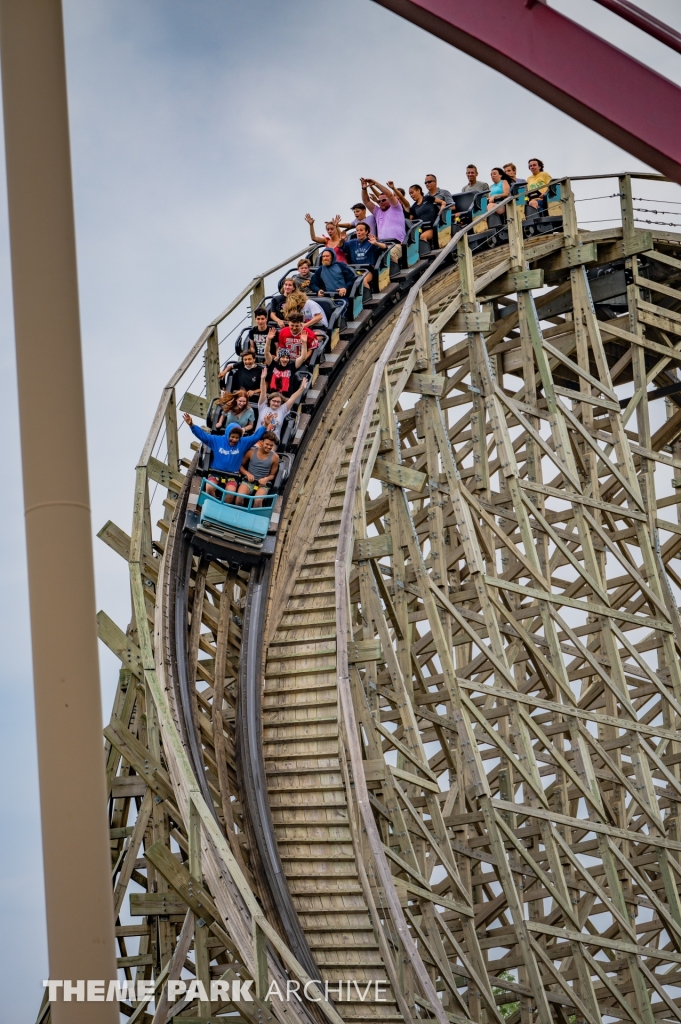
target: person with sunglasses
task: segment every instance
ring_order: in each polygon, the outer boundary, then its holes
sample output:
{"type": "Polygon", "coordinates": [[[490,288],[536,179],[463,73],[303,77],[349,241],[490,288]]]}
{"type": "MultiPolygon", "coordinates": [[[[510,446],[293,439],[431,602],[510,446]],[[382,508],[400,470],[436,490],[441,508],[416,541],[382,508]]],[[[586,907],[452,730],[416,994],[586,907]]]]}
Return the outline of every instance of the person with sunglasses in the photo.
{"type": "Polygon", "coordinates": [[[397,264],[402,254],[402,245],[406,236],[406,230],[403,207],[397,193],[390,188],[381,184],[374,179],[364,177],[359,180],[362,188],[362,198],[366,206],[376,219],[378,240],[391,240],[395,243],[390,250],[393,261],[397,264]],[[377,197],[375,203],[369,194],[370,186],[377,197]]]}
{"type": "Polygon", "coordinates": [[[453,203],[453,199],[452,195],[448,190],[438,187],[436,175],[432,174],[426,174],[424,181],[428,195],[433,199],[437,206],[449,205],[453,203]]]}

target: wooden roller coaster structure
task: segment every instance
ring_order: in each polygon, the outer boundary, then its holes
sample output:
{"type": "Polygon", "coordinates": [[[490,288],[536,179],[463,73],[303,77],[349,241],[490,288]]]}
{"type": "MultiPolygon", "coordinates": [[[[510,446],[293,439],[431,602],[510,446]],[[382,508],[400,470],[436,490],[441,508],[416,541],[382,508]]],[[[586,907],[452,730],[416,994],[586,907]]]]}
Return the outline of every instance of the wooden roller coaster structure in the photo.
{"type": "Polygon", "coordinates": [[[519,206],[507,203],[508,245],[471,255],[472,229],[463,229],[330,374],[287,484],[274,556],[250,573],[194,555],[182,525],[194,460],[181,457],[175,390],[193,362],[204,355],[207,400],[218,394],[218,325],[242,303],[262,301],[265,277],[254,282],[207,328],[164,390],[137,468],[131,535],[108,523],[99,535],[129,563],[134,618],[125,632],[100,612],[100,637],[121,660],[120,679],[106,738],[118,966],[129,980],[153,980],[156,1000],[123,1000],[120,1008],[131,1022],[230,1020],[246,1024],[438,1020],[439,1024],[681,1020],[681,619],[679,615],[681,528],[681,234],[635,229],[630,175],[618,178],[622,226],[592,233],[578,228],[570,180],[562,182],[563,232],[524,239],[519,206]],[[196,1000],[169,1002],[166,983],[181,976],[242,983],[254,999],[196,1000]],[[150,485],[167,490],[162,520],[152,529],[150,485]],[[666,420],[651,428],[650,402],[665,397],[666,420]],[[624,401],[614,388],[632,381],[634,393],[624,401]],[[166,461],[153,457],[165,431],[166,461]]]}

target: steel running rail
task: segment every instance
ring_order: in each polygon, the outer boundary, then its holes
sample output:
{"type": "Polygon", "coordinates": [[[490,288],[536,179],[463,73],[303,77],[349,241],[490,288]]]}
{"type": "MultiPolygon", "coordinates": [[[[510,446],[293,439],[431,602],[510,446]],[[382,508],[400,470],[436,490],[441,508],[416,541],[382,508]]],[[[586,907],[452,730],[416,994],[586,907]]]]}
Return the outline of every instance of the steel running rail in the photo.
{"type": "MultiPolygon", "coordinates": [[[[212,801],[205,798],[205,775],[194,762],[196,753],[181,734],[180,723],[171,706],[160,634],[162,615],[157,614],[164,595],[157,595],[156,642],[154,646],[147,615],[144,576],[150,525],[149,470],[153,452],[163,427],[176,429],[175,387],[202,350],[213,345],[213,356],[217,356],[217,327],[250,295],[259,302],[264,295],[264,279],[309,250],[308,246],[253,280],[206,328],[164,388],[137,467],[129,562],[132,599],[145,682],[155,705],[165,754],[179,809],[186,825],[192,817],[196,820],[203,862],[203,870],[225,924],[229,921],[230,937],[238,949],[245,968],[254,979],[258,973],[258,942],[265,940],[268,977],[283,982],[286,970],[303,984],[308,984],[321,1012],[331,1024],[342,1024],[342,1020],[306,968],[266,918],[216,819],[212,801]]],[[[302,1005],[287,1004],[286,1021],[293,1015],[300,1024],[308,1024],[311,1018],[302,1005]]],[[[178,507],[183,507],[189,478],[188,473],[178,507]]],[[[165,571],[165,553],[160,566],[159,580],[165,571]]],[[[177,443],[168,432],[169,448],[177,443]]]]}

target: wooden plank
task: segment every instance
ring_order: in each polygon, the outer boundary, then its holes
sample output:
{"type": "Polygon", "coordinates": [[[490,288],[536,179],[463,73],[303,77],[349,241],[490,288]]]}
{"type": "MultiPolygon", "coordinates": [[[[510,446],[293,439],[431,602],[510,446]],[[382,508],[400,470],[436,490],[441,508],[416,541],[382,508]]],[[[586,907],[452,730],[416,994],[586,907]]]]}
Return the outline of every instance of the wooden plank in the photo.
{"type": "Polygon", "coordinates": [[[190,908],[197,918],[201,918],[209,923],[221,921],[220,916],[212,896],[201,882],[191,876],[190,872],[170,851],[162,842],[157,842],[147,849],[145,853],[146,858],[165,879],[174,890],[182,904],[190,908]]]}
{"type": "Polygon", "coordinates": [[[596,243],[589,241],[576,246],[569,246],[562,249],[558,252],[544,258],[541,262],[542,269],[547,272],[565,270],[595,262],[598,258],[598,251],[596,243]]]}
{"type": "Polygon", "coordinates": [[[123,776],[115,777],[112,782],[111,795],[112,799],[130,799],[134,797],[144,797],[148,787],[146,781],[138,775],[133,776],[123,776]]]}
{"type": "Polygon", "coordinates": [[[129,535],[110,520],[105,523],[96,536],[103,541],[127,562],[130,556],[130,547],[131,541],[129,535]]]}
{"type": "Polygon", "coordinates": [[[181,474],[173,473],[167,465],[159,460],[152,456],[148,462],[148,474],[150,479],[166,488],[170,488],[179,493],[182,488],[184,480],[181,474]]]}
{"type": "Polygon", "coordinates": [[[371,473],[372,477],[397,486],[420,492],[424,489],[427,479],[426,474],[399,464],[388,461],[382,458],[377,458],[371,473]]]}
{"type": "Polygon", "coordinates": [[[380,640],[363,640],[361,641],[349,641],[348,646],[348,656],[350,664],[357,663],[364,663],[374,661],[383,661],[383,654],[380,640]]]}
{"type": "Polygon", "coordinates": [[[399,779],[410,784],[426,789],[434,793],[439,793],[440,789],[439,785],[429,779],[423,778],[405,770],[392,765],[387,766],[391,773],[399,779]]]}
{"type": "Polygon", "coordinates": [[[619,413],[622,412],[619,404],[599,396],[598,397],[575,390],[568,389],[554,384],[554,391],[556,394],[569,399],[574,402],[582,402],[619,413]]]}
{"type": "Polygon", "coordinates": [[[580,830],[627,840],[637,844],[648,845],[674,851],[681,851],[681,842],[652,834],[637,832],[608,825],[593,819],[580,819],[549,810],[535,808],[528,805],[520,805],[504,800],[492,799],[491,804],[500,811],[508,811],[525,816],[551,822],[555,824],[567,825],[574,829],[580,830]]]}
{"type": "Polygon", "coordinates": [[[519,485],[525,490],[557,498],[570,503],[575,503],[609,512],[619,518],[624,518],[647,522],[647,517],[644,513],[622,506],[615,505],[611,503],[587,496],[577,492],[570,492],[549,486],[540,484],[526,480],[522,480],[519,485]]]}
{"type": "Polygon", "coordinates": [[[188,413],[201,419],[205,420],[207,415],[210,404],[209,400],[203,397],[195,395],[187,391],[183,396],[180,406],[180,411],[188,413]]]}
{"type": "Polygon", "coordinates": [[[644,946],[610,938],[597,934],[588,934],[570,929],[557,928],[540,922],[530,921],[527,926],[531,931],[563,939],[569,942],[577,942],[598,947],[604,949],[610,949],[620,952],[633,954],[666,962],[681,963],[681,954],[666,950],[656,949],[650,946],[644,946]]]}
{"type": "Polygon", "coordinates": [[[494,322],[492,314],[480,312],[467,312],[459,311],[454,315],[442,329],[444,333],[487,332],[493,329],[494,322]]]}
{"type": "Polygon", "coordinates": [[[521,595],[531,597],[539,601],[546,601],[578,610],[587,615],[601,615],[631,623],[644,628],[655,629],[666,632],[673,632],[672,627],[667,623],[660,620],[635,615],[617,608],[609,607],[593,601],[585,602],[546,591],[540,591],[504,580],[496,577],[485,576],[484,581],[489,585],[514,592],[521,595]]]}
{"type": "Polygon", "coordinates": [[[646,253],[653,247],[653,237],[650,231],[636,229],[633,234],[613,242],[599,242],[599,262],[611,262],[640,253],[646,253]]]}
{"type": "Polygon", "coordinates": [[[446,382],[446,377],[434,374],[427,374],[420,372],[416,372],[411,374],[407,381],[404,391],[413,392],[425,395],[441,396],[446,382]]]}
{"type": "Polygon", "coordinates": [[[355,540],[353,552],[353,561],[366,560],[372,558],[379,559],[392,554],[393,550],[392,537],[388,533],[376,536],[360,538],[355,540]]]}
{"type": "Polygon", "coordinates": [[[497,279],[485,289],[484,293],[477,293],[482,298],[487,298],[493,295],[503,295],[542,288],[544,284],[544,269],[539,269],[508,272],[497,279]]]}
{"type": "Polygon", "coordinates": [[[137,646],[110,618],[104,611],[98,611],[97,616],[97,630],[99,638],[121,661],[124,667],[129,669],[139,679],[143,679],[143,669],[141,653],[137,646]]]}

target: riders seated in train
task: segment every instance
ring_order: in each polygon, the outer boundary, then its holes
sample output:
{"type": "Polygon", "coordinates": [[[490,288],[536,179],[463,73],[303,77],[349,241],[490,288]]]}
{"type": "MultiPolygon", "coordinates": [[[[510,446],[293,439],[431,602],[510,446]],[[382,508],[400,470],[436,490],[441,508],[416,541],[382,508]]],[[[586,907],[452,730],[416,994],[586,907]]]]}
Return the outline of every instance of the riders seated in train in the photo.
{"type": "Polygon", "coordinates": [[[287,277],[283,282],[281,286],[281,292],[274,295],[271,300],[270,304],[269,315],[270,319],[274,321],[279,328],[285,326],[285,317],[283,313],[283,309],[284,305],[289,298],[294,295],[302,296],[305,294],[299,290],[295,282],[291,277],[287,277]]]}
{"type": "Polygon", "coordinates": [[[255,416],[254,411],[250,404],[247,392],[243,389],[235,392],[223,392],[217,402],[217,419],[214,426],[214,433],[225,433],[232,424],[240,426],[246,435],[253,431],[255,423],[255,416]]]}
{"type": "Polygon", "coordinates": [[[467,183],[461,190],[463,192],[473,191],[474,192],[488,192],[490,185],[477,179],[478,172],[477,167],[473,164],[469,164],[466,169],[467,183]]]}
{"type": "Polygon", "coordinates": [[[510,179],[511,188],[515,185],[519,186],[526,185],[526,179],[520,178],[517,175],[517,168],[515,164],[511,162],[509,162],[503,165],[503,169],[510,179]]]}
{"type": "Polygon", "coordinates": [[[315,334],[308,326],[304,324],[303,313],[290,313],[288,324],[279,333],[279,348],[287,349],[296,360],[300,356],[304,346],[308,354],[306,360],[313,349],[318,347],[319,343],[315,334]]]}
{"type": "MultiPolygon", "coordinates": [[[[195,436],[211,450],[211,461],[208,478],[209,482],[230,491],[236,491],[239,481],[239,472],[245,452],[259,441],[269,427],[269,421],[265,422],[252,434],[245,436],[241,427],[236,424],[230,427],[227,435],[213,435],[195,425],[190,414],[184,413],[184,419],[195,436]]],[[[205,492],[215,497],[219,495],[219,491],[207,484],[205,492]]]]}
{"type": "Polygon", "coordinates": [[[245,351],[251,350],[255,355],[258,362],[264,362],[266,350],[276,351],[277,329],[268,325],[268,314],[265,308],[259,307],[254,314],[254,325],[248,332],[245,351]]]}
{"type": "Polygon", "coordinates": [[[234,391],[244,389],[249,397],[256,395],[259,389],[260,369],[256,362],[255,354],[247,349],[239,362],[227,364],[218,377],[223,380],[229,371],[233,370],[231,386],[234,391]]]}
{"type": "Polygon", "coordinates": [[[487,212],[493,212],[497,204],[505,199],[510,193],[511,181],[507,173],[500,167],[494,167],[491,171],[492,184],[489,190],[487,212]]]}
{"type": "Polygon", "coordinates": [[[327,247],[321,252],[320,263],[312,276],[312,281],[310,290],[312,294],[323,296],[326,293],[336,293],[343,298],[351,289],[355,281],[355,275],[346,262],[337,261],[335,250],[327,247]]]}
{"type": "MultiPolygon", "coordinates": [[[[251,448],[245,453],[240,472],[242,479],[238,487],[238,493],[244,495],[255,495],[261,497],[267,494],[276,477],[279,465],[279,455],[275,452],[278,439],[274,432],[267,431],[261,438],[257,445],[251,448]]],[[[262,501],[256,499],[253,503],[253,507],[262,507],[262,501]]],[[[236,505],[246,504],[244,498],[237,498],[236,505]]]]}
{"type": "Polygon", "coordinates": [[[548,186],[552,180],[550,174],[544,170],[544,163],[537,158],[531,158],[528,163],[528,168],[530,172],[527,181],[526,204],[538,211],[545,208],[546,203],[545,196],[548,190],[548,186]]]}
{"type": "MultiPolygon", "coordinates": [[[[415,184],[409,187],[409,193],[412,200],[411,205],[405,203],[410,221],[419,220],[423,222],[420,236],[422,241],[432,242],[434,232],[434,225],[439,212],[438,203],[431,194],[425,194],[419,185],[415,184]]],[[[445,205],[441,199],[440,204],[445,205]]]]}
{"type": "Polygon", "coordinates": [[[297,273],[291,277],[299,291],[306,292],[310,289],[312,277],[310,260],[304,257],[298,260],[297,267],[297,273]]]}
{"type": "Polygon", "coordinates": [[[339,228],[356,228],[358,224],[363,223],[367,226],[370,234],[376,234],[377,228],[375,218],[372,214],[368,212],[364,203],[358,201],[352,208],[353,215],[353,220],[349,222],[343,222],[339,223],[339,228]]]}
{"type": "MultiPolygon", "coordinates": [[[[371,233],[364,222],[360,220],[356,227],[356,236],[345,241],[343,248],[352,266],[373,268],[382,250],[387,248],[386,244],[378,241],[375,235],[371,233]]],[[[364,276],[364,286],[370,287],[373,276],[371,268],[364,276]]]]}
{"type": "Polygon", "coordinates": [[[286,347],[279,347],[276,358],[271,355],[267,361],[268,373],[267,384],[268,390],[280,392],[286,399],[299,386],[300,380],[297,371],[308,358],[310,353],[307,344],[305,332],[300,353],[293,361],[290,352],[286,347]]]}
{"type": "Polygon", "coordinates": [[[449,191],[438,186],[437,179],[434,174],[426,174],[424,180],[426,188],[426,195],[431,197],[438,206],[453,204],[453,199],[452,195],[449,191]]]}
{"type": "Polygon", "coordinates": [[[377,239],[382,240],[391,240],[395,243],[391,247],[391,256],[396,264],[402,256],[402,245],[406,236],[406,232],[403,207],[396,189],[382,185],[373,179],[367,178],[360,179],[362,187],[362,197],[367,207],[374,215],[377,226],[377,239]],[[369,186],[376,190],[377,197],[375,203],[369,195],[369,186]]]}
{"type": "Polygon", "coordinates": [[[296,289],[287,297],[281,311],[284,321],[290,324],[291,318],[294,314],[302,314],[305,325],[310,329],[326,329],[328,325],[328,319],[326,313],[314,299],[307,298],[306,294],[296,289]]]}
{"type": "Polygon", "coordinates": [[[260,396],[258,406],[258,427],[264,426],[279,438],[284,421],[296,402],[303,394],[309,383],[307,377],[300,386],[288,399],[284,400],[284,396],[279,392],[267,393],[267,370],[263,368],[261,381],[260,396]]]}
{"type": "Polygon", "coordinates": [[[341,249],[342,243],[345,239],[345,232],[340,229],[340,215],[337,215],[333,220],[324,222],[328,234],[320,235],[315,234],[314,224],[315,222],[309,213],[304,216],[309,226],[312,241],[333,248],[339,261],[345,262],[341,249]]]}

